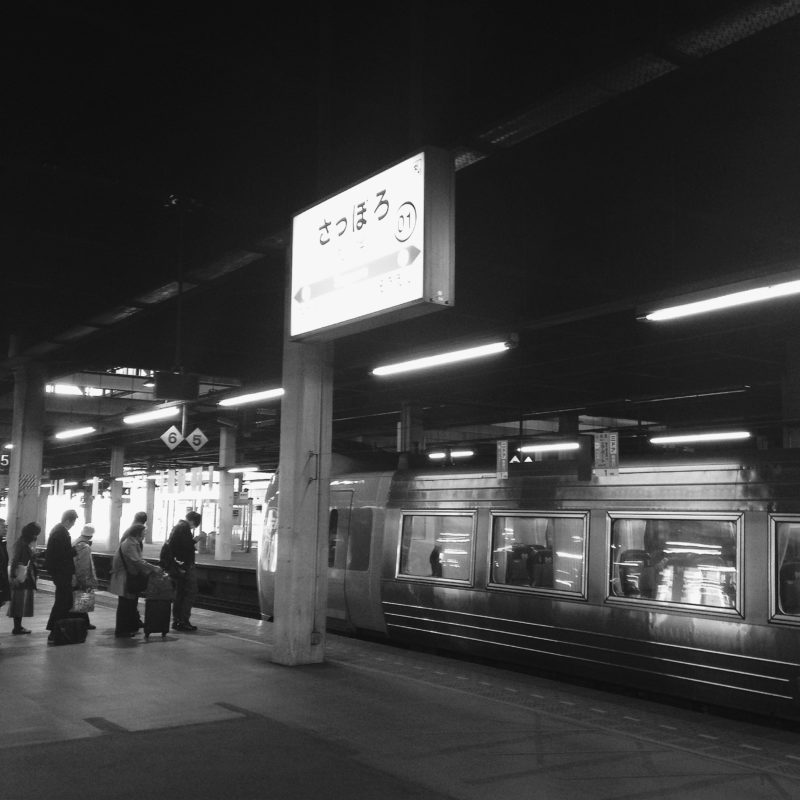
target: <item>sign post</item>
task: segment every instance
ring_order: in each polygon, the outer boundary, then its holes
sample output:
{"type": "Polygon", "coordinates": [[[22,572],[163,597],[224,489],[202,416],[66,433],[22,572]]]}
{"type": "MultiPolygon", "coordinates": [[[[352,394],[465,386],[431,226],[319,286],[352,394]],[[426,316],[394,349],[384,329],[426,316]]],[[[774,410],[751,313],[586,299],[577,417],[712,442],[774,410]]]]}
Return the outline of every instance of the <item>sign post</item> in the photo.
{"type": "Polygon", "coordinates": [[[277,560],[275,586],[273,662],[292,665],[324,661],[327,591],[330,465],[332,441],[333,339],[453,305],[454,247],[453,158],[445,151],[425,150],[296,215],[293,220],[283,365],[277,560]]]}

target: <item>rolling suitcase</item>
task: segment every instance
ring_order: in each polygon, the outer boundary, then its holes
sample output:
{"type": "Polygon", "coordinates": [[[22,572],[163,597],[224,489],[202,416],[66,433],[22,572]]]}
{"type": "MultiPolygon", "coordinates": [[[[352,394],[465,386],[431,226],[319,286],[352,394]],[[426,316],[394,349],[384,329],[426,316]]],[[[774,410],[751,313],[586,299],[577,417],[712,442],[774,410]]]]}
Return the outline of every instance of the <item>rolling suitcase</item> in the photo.
{"type": "Polygon", "coordinates": [[[160,632],[163,639],[169,631],[171,618],[171,600],[155,599],[145,599],[145,609],[144,628],[143,628],[145,639],[149,639],[150,634],[154,632],[160,632]]]}

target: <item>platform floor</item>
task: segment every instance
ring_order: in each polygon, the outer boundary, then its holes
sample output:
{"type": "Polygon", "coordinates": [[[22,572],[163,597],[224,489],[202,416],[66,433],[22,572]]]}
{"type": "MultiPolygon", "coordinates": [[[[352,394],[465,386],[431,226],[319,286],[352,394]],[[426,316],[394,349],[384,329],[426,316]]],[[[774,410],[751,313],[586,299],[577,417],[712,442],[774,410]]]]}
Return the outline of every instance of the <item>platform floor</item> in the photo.
{"type": "Polygon", "coordinates": [[[52,602],[52,586],[42,582],[28,636],[11,636],[11,619],[0,617],[0,796],[3,800],[160,798],[202,800],[300,799],[397,800],[409,798],[483,800],[603,800],[643,799],[727,800],[800,797],[800,733],[746,723],[500,669],[329,635],[324,664],[289,667],[271,663],[272,624],[198,609],[193,615],[198,632],[119,641],[112,636],[116,598],[101,592],[92,620],[97,626],[83,645],[48,647],[44,627],[52,602]]]}

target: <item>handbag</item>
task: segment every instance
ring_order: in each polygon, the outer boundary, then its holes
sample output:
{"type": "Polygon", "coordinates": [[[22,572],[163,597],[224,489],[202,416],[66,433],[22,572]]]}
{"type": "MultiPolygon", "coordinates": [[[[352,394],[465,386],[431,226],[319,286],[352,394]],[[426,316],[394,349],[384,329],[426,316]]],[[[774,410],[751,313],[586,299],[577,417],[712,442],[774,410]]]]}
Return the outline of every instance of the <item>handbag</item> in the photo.
{"type": "Polygon", "coordinates": [[[25,582],[27,578],[28,574],[28,565],[18,564],[15,568],[13,578],[17,583],[21,584],[25,582]]]}
{"type": "Polygon", "coordinates": [[[93,590],[73,590],[73,604],[70,612],[85,613],[95,610],[95,594],[93,590]]]}
{"type": "Polygon", "coordinates": [[[132,573],[128,570],[126,561],[120,548],[119,553],[125,567],[126,572],[125,583],[125,593],[138,596],[146,591],[149,578],[149,574],[145,572],[132,573]]]}

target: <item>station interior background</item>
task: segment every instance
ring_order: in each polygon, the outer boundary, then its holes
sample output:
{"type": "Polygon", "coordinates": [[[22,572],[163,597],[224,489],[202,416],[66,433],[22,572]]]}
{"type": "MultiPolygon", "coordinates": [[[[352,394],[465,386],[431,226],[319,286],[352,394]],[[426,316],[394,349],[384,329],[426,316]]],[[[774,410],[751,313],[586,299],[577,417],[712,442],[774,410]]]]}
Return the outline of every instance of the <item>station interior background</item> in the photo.
{"type": "Polygon", "coordinates": [[[333,446],[338,454],[396,465],[399,422],[405,413],[415,422],[414,453],[467,442],[492,454],[497,439],[616,431],[622,453],[647,453],[653,432],[747,428],[758,448],[796,445],[800,419],[797,301],[790,298],[671,323],[642,323],[642,311],[690,292],[800,277],[800,102],[800,2],[630,2],[519,5],[471,1],[340,8],[301,2],[266,10],[234,5],[224,13],[169,3],[147,13],[80,2],[19,4],[0,34],[0,60],[8,80],[0,171],[0,255],[4,264],[0,378],[0,444],[11,441],[15,372],[27,363],[40,364],[48,381],[43,480],[59,487],[57,505],[108,491],[112,446],[124,447],[132,510],[146,476],[165,476],[217,465],[221,428],[236,431],[237,460],[263,474],[246,492],[257,506],[279,458],[280,400],[227,410],[218,401],[235,394],[281,386],[291,215],[430,144],[452,152],[455,175],[455,301],[451,308],[335,341],[333,446]],[[184,402],[186,430],[201,429],[209,441],[200,448],[165,446],[163,423],[131,429],[121,417],[177,400],[153,395],[155,373],[191,376],[198,395],[184,402]],[[496,339],[513,339],[517,346],[500,357],[395,379],[377,379],[370,370],[380,364],[496,339]],[[83,439],[57,440],[58,431],[89,425],[96,431],[83,439]]]}

